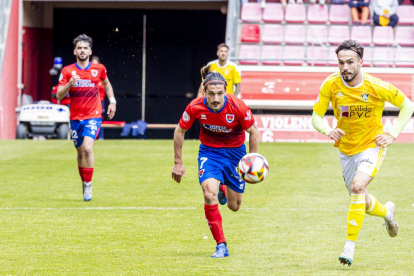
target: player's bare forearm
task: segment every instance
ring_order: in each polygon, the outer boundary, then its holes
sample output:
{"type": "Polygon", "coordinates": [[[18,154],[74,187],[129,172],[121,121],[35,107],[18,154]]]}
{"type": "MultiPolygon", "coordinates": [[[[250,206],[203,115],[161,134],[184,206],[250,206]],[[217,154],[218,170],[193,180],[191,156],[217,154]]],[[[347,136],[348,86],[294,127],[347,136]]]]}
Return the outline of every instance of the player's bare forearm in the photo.
{"type": "Polygon", "coordinates": [[[237,84],[235,84],[236,89],[235,90],[234,94],[236,97],[240,94],[241,90],[241,84],[239,83],[237,84]]]}
{"type": "Polygon", "coordinates": [[[200,97],[204,95],[203,87],[204,89],[203,84],[204,83],[201,83],[199,89],[198,88],[198,93],[197,97],[200,97]]]}
{"type": "MultiPolygon", "coordinates": [[[[111,83],[110,83],[108,78],[106,78],[102,83],[104,86],[105,92],[108,98],[114,97],[114,94],[113,89],[111,83]]],[[[102,98],[101,100],[103,100],[102,98]]]]}
{"type": "Polygon", "coordinates": [[[184,135],[186,131],[179,126],[177,126],[174,132],[174,166],[172,170],[172,178],[178,183],[180,183],[181,179],[182,176],[186,177],[185,168],[182,161],[182,149],[184,141],[184,135]]]}
{"type": "Polygon", "coordinates": [[[71,87],[70,85],[69,87],[69,83],[64,86],[59,86],[56,94],[56,98],[59,100],[63,99],[67,94],[71,87]]]}
{"type": "Polygon", "coordinates": [[[256,153],[258,152],[259,140],[259,131],[256,126],[257,125],[253,125],[247,130],[246,131],[250,134],[249,137],[249,153],[256,153]]]}

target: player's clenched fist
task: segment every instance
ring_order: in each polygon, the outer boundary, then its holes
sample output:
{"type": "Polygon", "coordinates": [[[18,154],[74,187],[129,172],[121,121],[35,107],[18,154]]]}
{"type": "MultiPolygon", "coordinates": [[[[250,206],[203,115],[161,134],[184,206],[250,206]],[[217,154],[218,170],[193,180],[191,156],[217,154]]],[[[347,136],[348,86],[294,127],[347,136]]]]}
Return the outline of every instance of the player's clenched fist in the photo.
{"type": "Polygon", "coordinates": [[[172,178],[178,183],[182,182],[181,181],[181,177],[183,176],[186,177],[186,175],[185,168],[183,164],[175,164],[172,171],[172,178]]]}
{"type": "Polygon", "coordinates": [[[328,137],[329,136],[332,140],[336,141],[340,139],[341,139],[341,137],[345,135],[345,132],[341,129],[337,128],[333,130],[329,133],[328,137]]]}
{"type": "Polygon", "coordinates": [[[70,87],[74,86],[80,79],[81,78],[77,75],[74,75],[70,78],[69,83],[70,87]]]}

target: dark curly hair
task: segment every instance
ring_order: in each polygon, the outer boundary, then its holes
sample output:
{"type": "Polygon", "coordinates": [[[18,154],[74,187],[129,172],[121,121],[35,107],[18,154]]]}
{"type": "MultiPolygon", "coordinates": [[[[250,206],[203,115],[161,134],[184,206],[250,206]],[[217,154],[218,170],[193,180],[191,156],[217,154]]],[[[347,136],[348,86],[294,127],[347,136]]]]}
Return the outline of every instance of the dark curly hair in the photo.
{"type": "Polygon", "coordinates": [[[220,84],[224,84],[225,90],[226,90],[227,83],[225,79],[220,73],[212,72],[211,73],[210,65],[206,65],[208,66],[204,66],[201,70],[201,74],[204,80],[203,82],[204,90],[206,90],[207,86],[211,84],[214,85],[220,84]]]}
{"type": "Polygon", "coordinates": [[[92,38],[86,35],[86,34],[82,34],[80,35],[73,40],[74,47],[76,48],[77,43],[80,42],[84,42],[89,43],[90,48],[92,48],[92,44],[93,44],[92,38]]]}
{"type": "Polygon", "coordinates": [[[362,59],[364,54],[364,49],[362,45],[356,41],[354,40],[345,40],[336,48],[335,52],[338,56],[339,51],[344,50],[349,50],[353,51],[358,54],[359,59],[362,59]]]}

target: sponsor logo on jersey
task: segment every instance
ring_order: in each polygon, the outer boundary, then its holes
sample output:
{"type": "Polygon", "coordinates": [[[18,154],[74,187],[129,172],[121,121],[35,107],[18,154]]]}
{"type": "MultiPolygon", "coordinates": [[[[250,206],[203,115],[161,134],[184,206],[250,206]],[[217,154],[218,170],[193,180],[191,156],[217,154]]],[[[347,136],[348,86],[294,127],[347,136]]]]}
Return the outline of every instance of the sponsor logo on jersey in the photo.
{"type": "Polygon", "coordinates": [[[369,107],[364,105],[353,105],[349,106],[342,106],[342,117],[347,117],[352,118],[350,117],[365,118],[369,118],[371,114],[372,108],[369,107]]]}
{"type": "Polygon", "coordinates": [[[73,87],[95,87],[95,83],[94,83],[90,80],[84,80],[80,79],[77,83],[75,83],[73,87]]]}
{"type": "Polygon", "coordinates": [[[203,124],[203,127],[213,132],[217,132],[228,133],[232,131],[232,129],[227,129],[227,127],[221,126],[211,125],[207,124],[203,124]]]}
{"type": "Polygon", "coordinates": [[[224,72],[225,75],[228,75],[229,73],[228,69],[227,71],[226,69],[224,72]]]}
{"type": "Polygon", "coordinates": [[[228,123],[232,123],[234,121],[235,115],[233,114],[226,114],[225,116],[226,120],[228,123]]]}
{"type": "Polygon", "coordinates": [[[201,169],[200,171],[199,169],[199,178],[200,178],[204,175],[205,169],[201,169]]]}
{"type": "Polygon", "coordinates": [[[340,91],[337,95],[336,97],[344,97],[343,93],[340,91]]]}
{"type": "Polygon", "coordinates": [[[201,117],[201,119],[206,120],[207,118],[205,114],[202,114],[201,117]]]}
{"type": "Polygon", "coordinates": [[[98,71],[96,70],[91,70],[91,73],[93,77],[96,77],[98,75],[98,71]]]}
{"type": "Polygon", "coordinates": [[[368,101],[369,94],[365,92],[366,93],[361,94],[362,99],[365,103],[366,102],[368,101]]]}
{"type": "Polygon", "coordinates": [[[246,117],[243,119],[249,121],[252,119],[251,112],[250,110],[246,112],[246,117]]]}
{"type": "Polygon", "coordinates": [[[182,117],[185,122],[188,122],[190,119],[190,117],[186,111],[185,110],[182,117]]]}

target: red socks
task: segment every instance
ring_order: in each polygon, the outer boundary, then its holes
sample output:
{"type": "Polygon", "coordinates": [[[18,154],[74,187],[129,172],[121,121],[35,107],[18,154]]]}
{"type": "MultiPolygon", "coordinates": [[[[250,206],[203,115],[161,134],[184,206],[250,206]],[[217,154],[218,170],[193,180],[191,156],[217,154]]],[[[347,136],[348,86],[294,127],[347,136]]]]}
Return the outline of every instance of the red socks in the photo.
{"type": "Polygon", "coordinates": [[[90,168],[78,167],[80,176],[83,183],[84,182],[91,182],[92,180],[94,168],[90,168]]]}
{"type": "Polygon", "coordinates": [[[209,226],[213,236],[217,243],[217,244],[226,242],[223,231],[222,223],[222,219],[218,206],[218,204],[213,205],[209,205],[205,204],[204,207],[205,211],[205,215],[209,226]]]}

